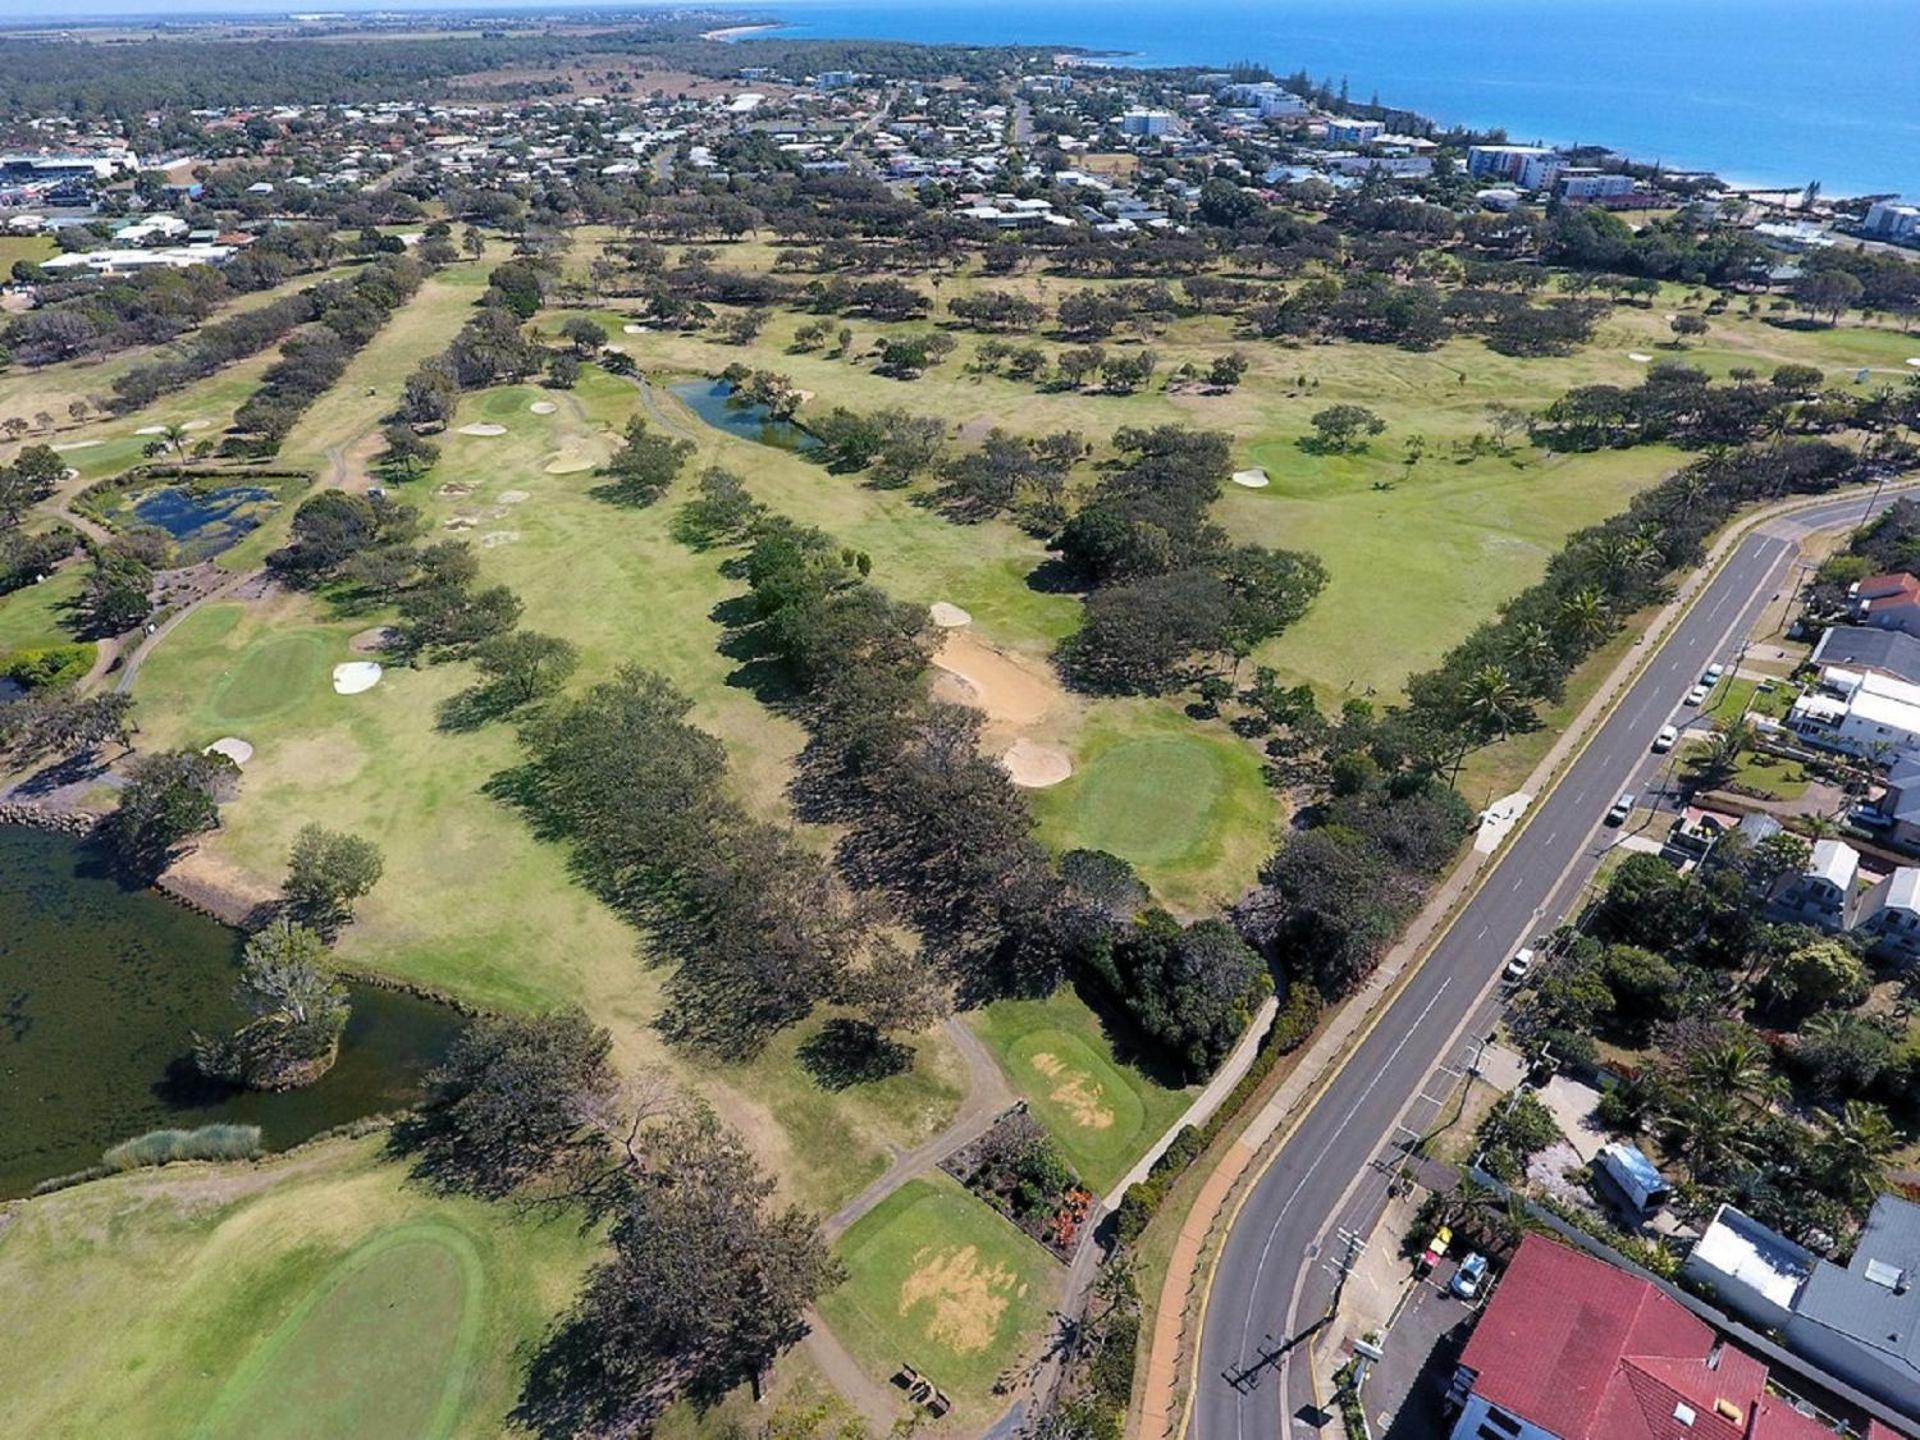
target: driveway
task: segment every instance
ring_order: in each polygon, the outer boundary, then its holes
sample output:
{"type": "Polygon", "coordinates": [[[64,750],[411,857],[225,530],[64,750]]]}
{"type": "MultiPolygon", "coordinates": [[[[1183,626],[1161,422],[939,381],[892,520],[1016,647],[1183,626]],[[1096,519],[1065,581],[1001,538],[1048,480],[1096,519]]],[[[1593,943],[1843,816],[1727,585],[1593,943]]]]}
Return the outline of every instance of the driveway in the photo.
{"type": "Polygon", "coordinates": [[[1476,1307],[1451,1296],[1445,1289],[1455,1267],[1447,1260],[1428,1279],[1418,1282],[1402,1313],[1385,1338],[1383,1359],[1372,1368],[1361,1396],[1375,1436],[1391,1440],[1445,1440],[1451,1425],[1441,1405],[1478,1311],[1476,1307]]]}

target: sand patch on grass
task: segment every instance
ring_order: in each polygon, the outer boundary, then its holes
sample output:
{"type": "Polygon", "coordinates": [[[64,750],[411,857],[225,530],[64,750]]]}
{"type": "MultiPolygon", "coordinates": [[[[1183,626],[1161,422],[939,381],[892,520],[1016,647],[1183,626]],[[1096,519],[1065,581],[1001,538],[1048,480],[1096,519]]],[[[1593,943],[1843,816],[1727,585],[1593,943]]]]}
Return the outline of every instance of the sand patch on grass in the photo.
{"type": "Polygon", "coordinates": [[[1059,747],[1039,743],[1022,737],[1002,754],[1000,762],[1014,784],[1022,788],[1047,788],[1063,782],[1073,774],[1072,758],[1059,747]]]}
{"type": "Polygon", "coordinates": [[[1070,1067],[1051,1052],[1039,1052],[1033,1056],[1031,1062],[1036,1070],[1056,1083],[1049,1097],[1067,1112],[1078,1126],[1089,1129],[1109,1129],[1115,1122],[1114,1112],[1105,1104],[1102,1087],[1085,1074],[1070,1067]]]}
{"type": "Polygon", "coordinates": [[[182,423],[180,428],[185,431],[193,432],[211,428],[213,422],[206,419],[194,419],[182,423]]]}
{"type": "Polygon", "coordinates": [[[507,433],[507,428],[503,425],[482,422],[465,425],[458,429],[459,434],[476,437],[496,437],[507,433]]]}
{"type": "Polygon", "coordinates": [[[228,736],[218,739],[205,747],[203,753],[223,755],[237,766],[245,766],[253,757],[256,748],[250,743],[238,737],[228,736]]]}
{"type": "Polygon", "coordinates": [[[467,482],[447,482],[438,487],[435,493],[438,498],[463,498],[472,495],[476,487],[472,484],[467,482]]]}
{"type": "Polygon", "coordinates": [[[379,683],[383,673],[383,667],[376,662],[364,661],[354,661],[337,664],[332,671],[332,684],[336,693],[344,695],[358,694],[370,689],[379,683]]]}
{"type": "Polygon", "coordinates": [[[481,538],[481,544],[483,548],[492,548],[516,542],[520,537],[520,532],[507,530],[503,531],[486,532],[481,538]]]}
{"type": "Polygon", "coordinates": [[[531,413],[542,415],[550,415],[556,413],[558,408],[554,402],[544,400],[532,402],[529,407],[531,413]]]}
{"type": "Polygon", "coordinates": [[[936,601],[929,608],[929,614],[933,624],[944,629],[952,629],[968,625],[972,618],[969,612],[958,606],[945,601],[936,601]]]}
{"type": "Polygon", "coordinates": [[[1629,352],[1627,358],[1636,363],[1650,363],[1654,357],[1649,353],[1637,352],[1629,352]]]}
{"type": "Polygon", "coordinates": [[[903,1318],[922,1304],[931,1308],[925,1327],[930,1338],[961,1354],[978,1353],[992,1344],[1018,1279],[1006,1265],[983,1263],[975,1245],[947,1249],[924,1247],[914,1254],[914,1269],[901,1285],[899,1311],[903,1318]]]}
{"type": "Polygon", "coordinates": [[[103,443],[99,438],[55,443],[50,448],[56,452],[61,454],[95,447],[103,443]]]}
{"type": "Polygon", "coordinates": [[[382,625],[368,628],[354,634],[348,641],[349,648],[356,653],[365,654],[379,653],[391,645],[397,634],[394,627],[382,625]]]}
{"type": "Polygon", "coordinates": [[[1253,489],[1266,488],[1271,483],[1268,474],[1264,468],[1254,467],[1236,472],[1231,477],[1233,483],[1244,488],[1253,489]]]}
{"type": "Polygon", "coordinates": [[[593,469],[597,462],[589,455],[577,449],[568,448],[559,451],[549,458],[543,467],[543,473],[554,475],[571,474],[593,469]]]}
{"type": "Polygon", "coordinates": [[[953,698],[983,711],[992,721],[1015,726],[1035,725],[1053,713],[1065,700],[1057,681],[1038,673],[969,632],[956,629],[948,632],[932,661],[938,669],[962,682],[965,689],[949,689],[953,698]]]}
{"type": "Polygon", "coordinates": [[[156,436],[165,434],[167,427],[163,425],[147,425],[137,428],[133,433],[138,437],[156,436]]]}
{"type": "Polygon", "coordinates": [[[509,506],[523,503],[530,498],[530,493],[522,490],[508,490],[501,493],[497,500],[501,506],[509,506]]]}

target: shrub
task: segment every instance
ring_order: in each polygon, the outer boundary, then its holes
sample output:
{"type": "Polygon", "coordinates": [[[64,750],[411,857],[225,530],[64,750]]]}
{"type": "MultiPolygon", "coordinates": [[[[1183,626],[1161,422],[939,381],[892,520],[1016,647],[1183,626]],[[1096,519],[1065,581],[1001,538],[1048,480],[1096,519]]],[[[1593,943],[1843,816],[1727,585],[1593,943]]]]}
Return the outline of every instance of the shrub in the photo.
{"type": "Polygon", "coordinates": [[[109,1171],[122,1171],[188,1160],[234,1160],[251,1158],[261,1153],[261,1128],[253,1125],[211,1124],[191,1130],[169,1129],[154,1130],[115,1145],[102,1154],[102,1163],[109,1171]]]}
{"type": "Polygon", "coordinates": [[[14,651],[0,659],[0,676],[14,681],[27,690],[56,689],[71,685],[85,675],[93,664],[97,647],[90,642],[14,651]]]}

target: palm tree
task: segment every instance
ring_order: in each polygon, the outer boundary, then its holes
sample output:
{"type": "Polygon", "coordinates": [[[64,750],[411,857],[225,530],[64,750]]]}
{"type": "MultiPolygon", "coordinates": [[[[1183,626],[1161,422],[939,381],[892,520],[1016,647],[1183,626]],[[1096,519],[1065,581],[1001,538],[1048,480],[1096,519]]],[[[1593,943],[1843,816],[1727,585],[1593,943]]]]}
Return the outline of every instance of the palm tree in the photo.
{"type": "Polygon", "coordinates": [[[1537,676],[1551,672],[1559,659],[1551,631],[1545,625],[1535,621],[1527,621],[1516,626],[1511,636],[1508,651],[1509,658],[1520,673],[1527,676],[1537,676]]]}
{"type": "Polygon", "coordinates": [[[1759,1140],[1750,1110],[1728,1095],[1692,1088],[1682,1091],[1663,1119],[1663,1127],[1685,1158],[1689,1169],[1697,1178],[1724,1175],[1743,1169],[1759,1151],[1759,1140]]]}
{"type": "Polygon", "coordinates": [[[1566,596],[1560,603],[1555,617],[1558,628],[1584,646],[1595,645],[1612,632],[1614,619],[1605,595],[1597,586],[1586,586],[1566,596]]]}
{"type": "Polygon", "coordinates": [[[185,461],[185,448],[190,434],[181,424],[169,423],[165,427],[160,438],[167,449],[175,455],[176,470],[183,468],[185,461]]]}
{"type": "Polygon", "coordinates": [[[1499,664],[1488,663],[1475,670],[1462,686],[1461,699],[1466,709],[1485,733],[1497,730],[1503,740],[1510,735],[1524,708],[1524,703],[1509,671],[1499,664]]]}
{"type": "Polygon", "coordinates": [[[1688,1090],[1753,1108],[1763,1109],[1785,1092],[1784,1082],[1772,1069],[1771,1058],[1765,1046],[1755,1041],[1734,1038],[1697,1052],[1686,1062],[1685,1073],[1688,1090]]]}
{"type": "Polygon", "coordinates": [[[1840,1115],[1829,1119],[1814,1147],[1814,1160],[1828,1188],[1856,1209],[1866,1209],[1885,1186],[1889,1159],[1902,1143],[1900,1137],[1882,1107],[1861,1101],[1849,1101],[1840,1115]]]}
{"type": "Polygon", "coordinates": [[[1717,789],[1731,781],[1738,773],[1742,746],[1731,732],[1723,730],[1714,734],[1708,743],[1694,750],[1688,757],[1688,764],[1694,781],[1701,789],[1717,789]]]}

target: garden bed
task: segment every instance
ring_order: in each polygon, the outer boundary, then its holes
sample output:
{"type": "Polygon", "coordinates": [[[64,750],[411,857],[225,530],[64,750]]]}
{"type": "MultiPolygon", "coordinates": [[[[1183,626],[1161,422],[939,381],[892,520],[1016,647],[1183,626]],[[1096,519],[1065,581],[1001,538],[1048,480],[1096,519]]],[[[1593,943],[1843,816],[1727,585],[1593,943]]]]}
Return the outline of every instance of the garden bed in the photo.
{"type": "Polygon", "coordinates": [[[984,1135],[948,1157],[940,1168],[1063,1262],[1070,1258],[1097,1201],[1059,1151],[1043,1126],[1028,1113],[1024,1102],[1006,1111],[984,1135]]]}

